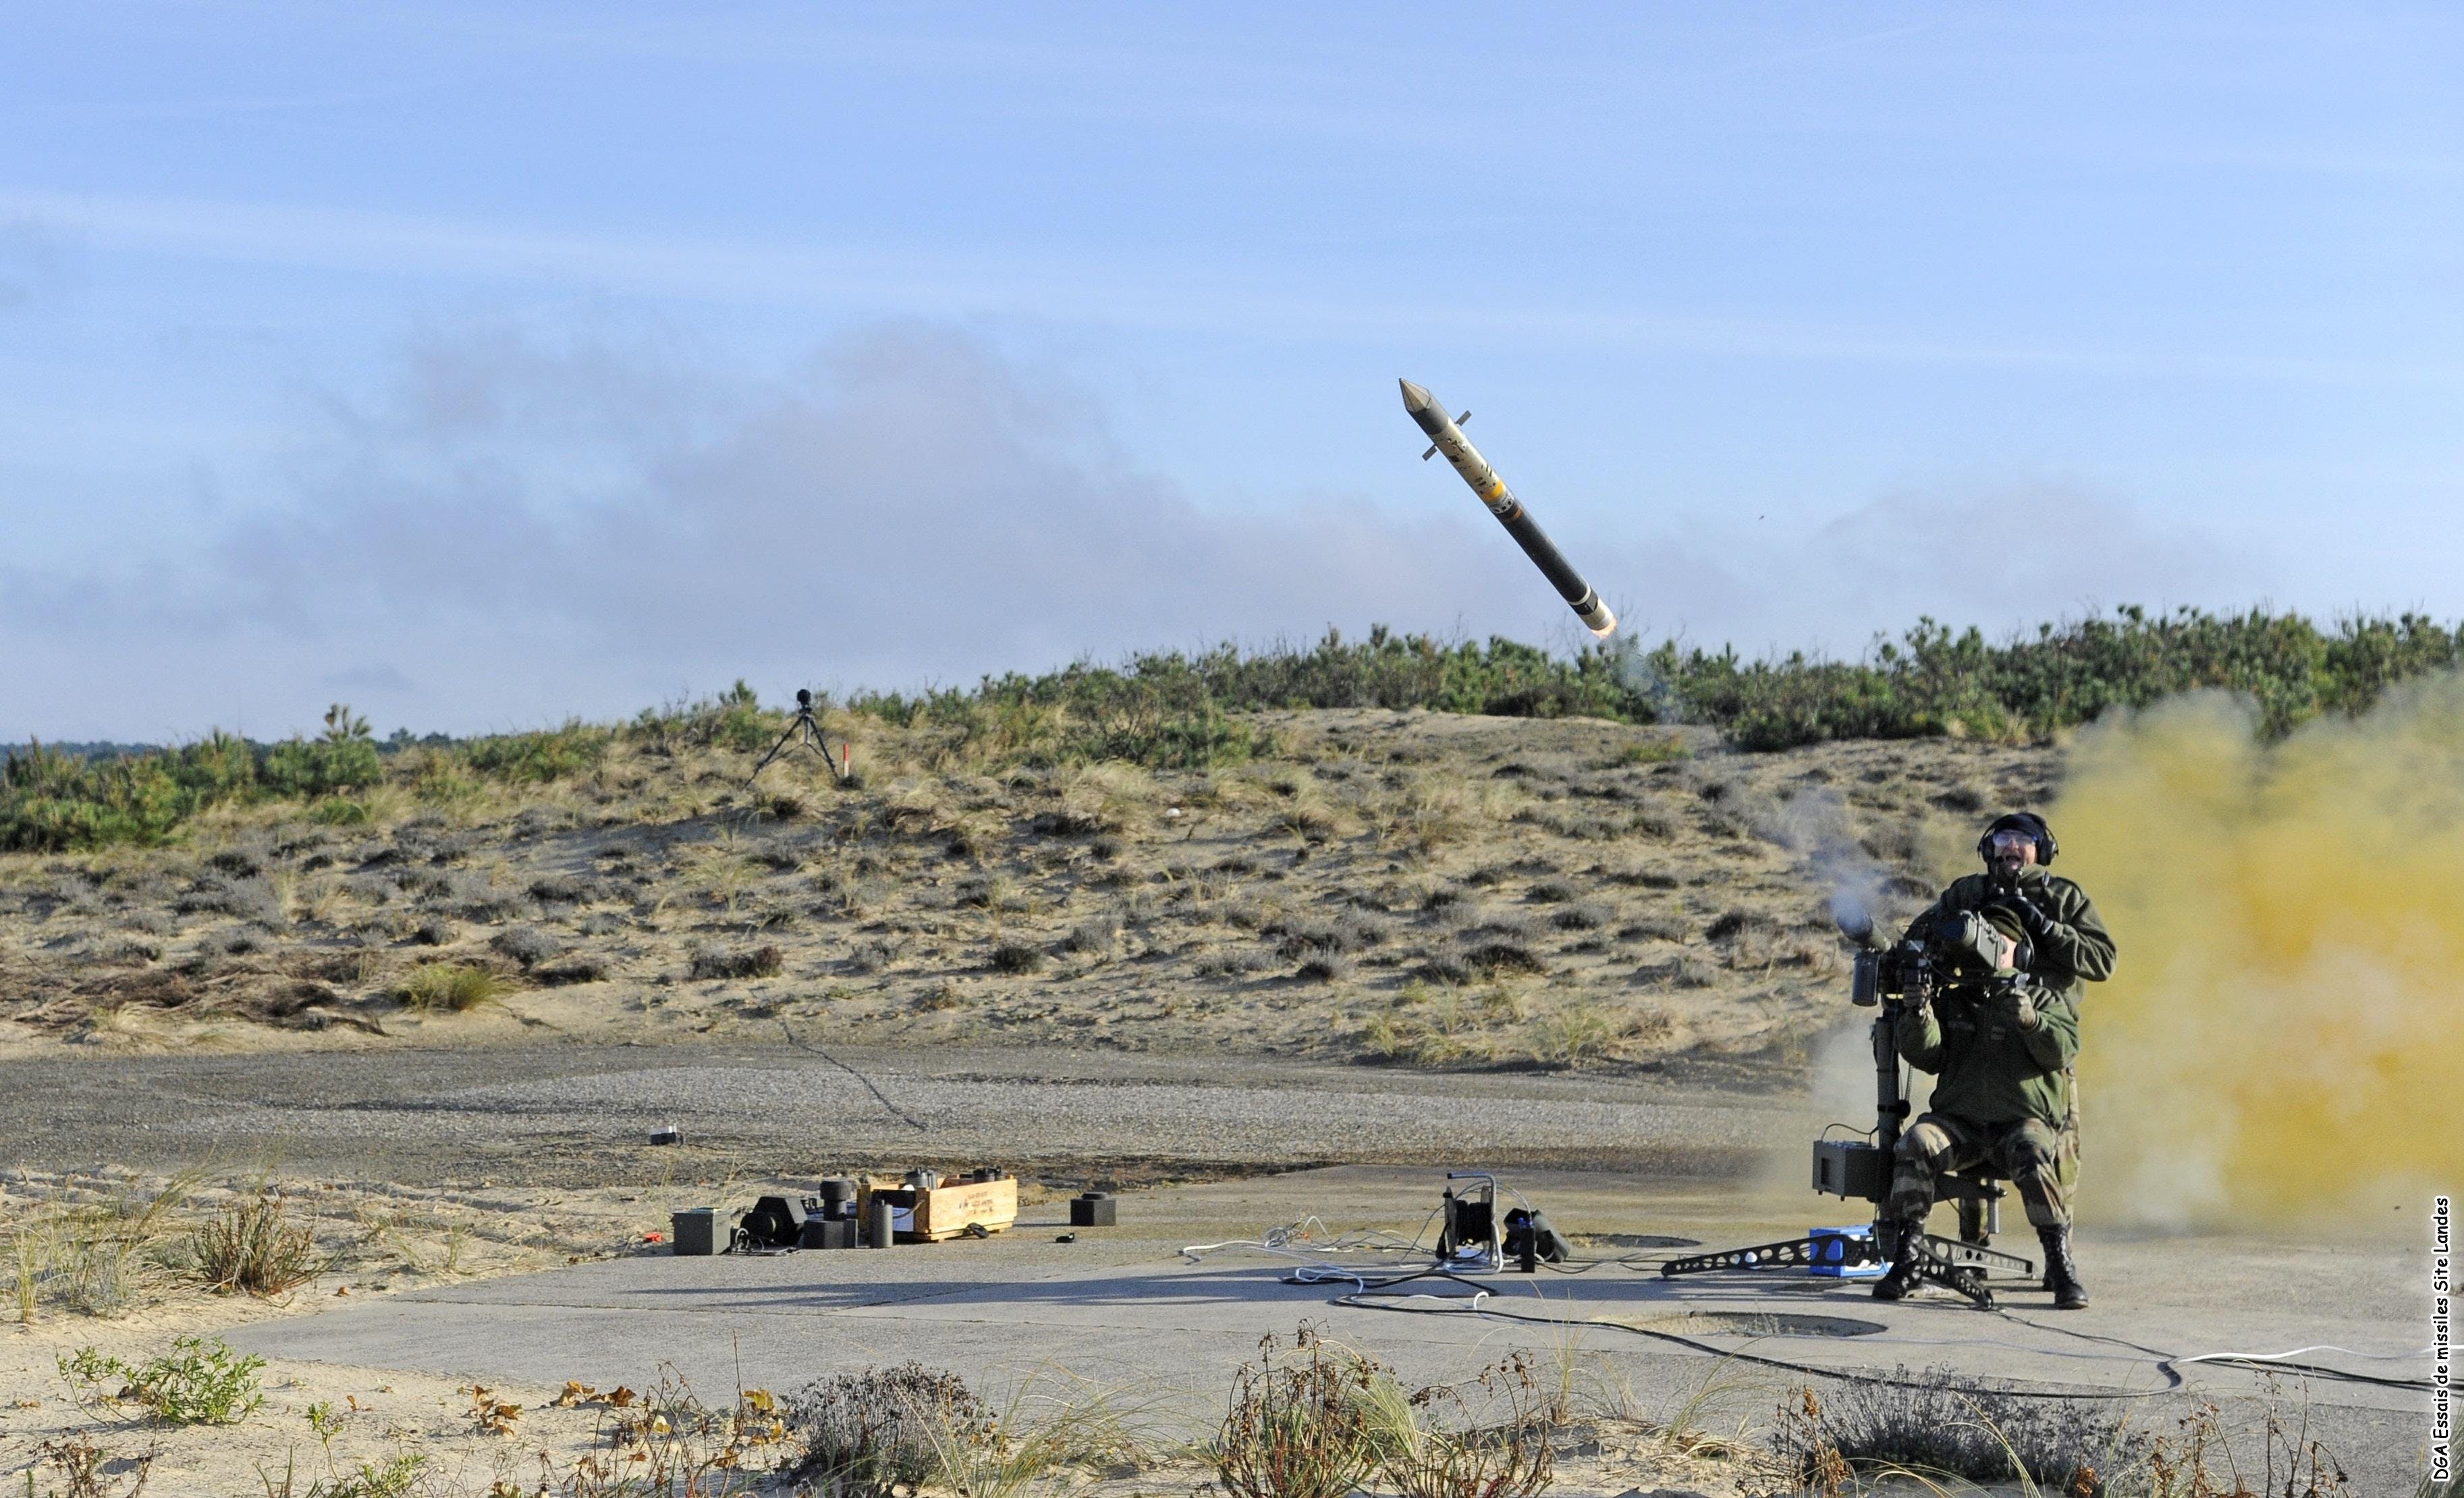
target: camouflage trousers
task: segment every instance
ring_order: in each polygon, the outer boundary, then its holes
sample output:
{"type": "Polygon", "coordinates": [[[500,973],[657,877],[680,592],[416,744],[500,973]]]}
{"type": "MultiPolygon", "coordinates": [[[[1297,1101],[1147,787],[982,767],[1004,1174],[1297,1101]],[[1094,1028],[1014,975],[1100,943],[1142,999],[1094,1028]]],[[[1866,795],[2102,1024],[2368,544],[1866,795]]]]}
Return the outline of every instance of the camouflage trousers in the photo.
{"type": "Polygon", "coordinates": [[[1927,1112],[1900,1137],[1895,1153],[1895,1170],[1886,1211],[1895,1218],[1923,1220],[1934,1202],[1945,1176],[1981,1166],[2014,1182],[2030,1223],[2036,1227],[2067,1227],[2070,1222],[2068,1150],[2056,1130],[2035,1118],[1997,1124],[1982,1124],[1927,1112]]]}

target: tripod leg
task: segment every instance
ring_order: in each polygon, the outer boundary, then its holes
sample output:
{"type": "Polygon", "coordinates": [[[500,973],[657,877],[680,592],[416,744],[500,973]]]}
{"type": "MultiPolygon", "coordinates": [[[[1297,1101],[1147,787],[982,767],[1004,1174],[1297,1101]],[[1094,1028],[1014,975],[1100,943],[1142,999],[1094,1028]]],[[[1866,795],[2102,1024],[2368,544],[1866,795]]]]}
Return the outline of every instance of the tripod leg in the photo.
{"type": "Polygon", "coordinates": [[[1903,1244],[1902,1250],[1919,1265],[1918,1275],[1923,1280],[1948,1289],[1969,1299],[1981,1309],[1992,1309],[1994,1301],[1981,1275],[1975,1270],[1954,1263],[1936,1252],[1921,1232],[1903,1244]]]}
{"type": "Polygon", "coordinates": [[[748,779],[748,789],[753,782],[764,768],[777,758],[798,732],[799,723],[791,723],[779,739],[756,765],[748,779]]]}
{"type": "Polygon", "coordinates": [[[804,737],[803,741],[816,752],[831,771],[834,781],[843,782],[847,778],[840,760],[831,754],[825,734],[818,728],[818,723],[806,713],[799,721],[804,737]]]}

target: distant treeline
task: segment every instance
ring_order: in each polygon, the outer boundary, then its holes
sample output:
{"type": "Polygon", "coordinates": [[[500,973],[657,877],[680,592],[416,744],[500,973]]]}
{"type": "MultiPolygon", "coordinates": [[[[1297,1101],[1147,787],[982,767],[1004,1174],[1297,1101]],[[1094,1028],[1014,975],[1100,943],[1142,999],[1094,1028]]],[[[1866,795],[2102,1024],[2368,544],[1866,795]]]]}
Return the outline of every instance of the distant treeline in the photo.
{"type": "Polygon", "coordinates": [[[777,731],[783,716],[761,711],[750,688],[739,681],[730,693],[702,702],[650,710],[619,728],[570,722],[559,729],[456,740],[434,735],[418,739],[400,733],[381,742],[344,704],[329,709],[321,735],[262,745],[217,730],[187,745],[132,752],[117,744],[105,755],[88,756],[39,744],[11,749],[0,762],[0,850],[51,850],[166,842],[191,818],[217,807],[294,801],[313,821],[336,826],[371,822],[374,799],[388,795],[429,805],[464,801],[489,787],[549,783],[594,769],[620,734],[670,750],[692,745],[751,746],[777,731]]]}
{"type": "MultiPolygon", "coordinates": [[[[2031,739],[2189,690],[2215,687],[2251,698],[2265,732],[2277,736],[2321,714],[2361,712],[2398,680],[2464,664],[2464,629],[2417,615],[2348,618],[2324,630],[2300,615],[2121,609],[1995,643],[1927,620],[1853,664],[1793,655],[1751,661],[1668,642],[1647,651],[1621,642],[1563,656],[1500,637],[1478,643],[1375,630],[1356,642],[1331,631],[1313,647],[1140,654],[1116,667],[1079,663],[1045,674],[987,676],[972,689],[852,694],[841,709],[904,728],[926,762],[980,766],[1128,760],[1158,768],[1203,768],[1270,752],[1270,732],[1249,716],[1264,709],[1360,708],[1709,724],[1746,750],[1774,750],[1837,738],[1957,736],[2004,741],[2031,739]]],[[[218,732],[178,748],[87,755],[41,745],[9,751],[0,767],[0,849],[56,849],[166,841],[188,819],[213,806],[291,800],[334,826],[369,820],[373,796],[442,804],[495,787],[550,782],[592,770],[618,741],[656,754],[762,748],[786,723],[741,682],[718,697],[646,711],[630,721],[455,740],[400,733],[383,743],[339,704],[319,737],[260,745],[218,732]]]]}
{"type": "Polygon", "coordinates": [[[2247,694],[2272,737],[2321,714],[2364,710],[2393,681],[2464,664],[2464,630],[2420,615],[2346,618],[2328,630],[2297,614],[2219,615],[2189,609],[2161,615],[2127,606],[1997,643],[1926,620],[1855,664],[1793,655],[1753,661],[1668,642],[1647,651],[1621,642],[1564,657],[1506,639],[1448,642],[1377,629],[1354,643],[1331,630],[1313,649],[1142,654],[1116,668],[1080,664],[1042,675],[987,677],[972,691],[859,695],[848,706],[897,722],[964,719],[991,708],[1044,707],[1119,716],[1142,710],[1195,731],[1220,715],[1272,708],[1375,707],[1550,717],[1584,715],[1633,722],[1688,722],[1717,726],[1739,747],[1768,751],[1833,739],[1960,736],[2005,741],[2036,738],[2092,720],[2112,706],[2140,706],[2187,691],[2212,687],[2247,694]]]}
{"type": "Polygon", "coordinates": [[[1719,726],[1742,748],[1775,749],[1832,739],[1957,735],[2005,741],[2037,738],[2093,720],[2112,707],[2140,707],[2187,691],[2222,688],[2253,701],[2264,733],[2276,738],[2324,713],[2361,713],[2395,681],[2464,665],[2464,630],[2417,614],[2347,617],[2326,630],[2298,613],[2218,615],[2193,609],[2152,615],[2140,607],[2125,607],[1992,644],[1973,628],[1959,633],[1928,619],[1857,664],[1789,658],[1744,663],[1729,650],[1715,655],[1663,646],[1641,658],[1652,673],[1670,684],[1687,717],[1719,726]]]}

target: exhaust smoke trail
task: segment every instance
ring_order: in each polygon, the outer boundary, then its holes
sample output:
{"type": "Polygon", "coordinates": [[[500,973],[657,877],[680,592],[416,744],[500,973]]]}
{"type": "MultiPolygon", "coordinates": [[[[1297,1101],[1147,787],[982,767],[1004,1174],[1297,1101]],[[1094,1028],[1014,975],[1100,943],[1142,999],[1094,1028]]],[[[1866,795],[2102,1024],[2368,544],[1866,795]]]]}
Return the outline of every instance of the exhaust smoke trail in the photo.
{"type": "Polygon", "coordinates": [[[2464,1162],[2453,1103],[2464,1058],[2458,979],[2464,978],[2464,678],[2439,677],[2397,691],[2362,718],[2317,720],[2276,745],[2259,741],[2252,714],[2221,693],[2183,698],[2087,730],[2076,746],[2065,790],[2051,814],[2064,844],[2060,870],[2090,891],[2122,947],[2115,978],[2088,991],[2080,1063],[2085,1134],[2081,1186],[2087,1220],[2177,1228],[2242,1223],[2320,1226],[2336,1211],[2335,1231],[2412,1232],[2433,1188],[2453,1190],[2464,1162]]]}

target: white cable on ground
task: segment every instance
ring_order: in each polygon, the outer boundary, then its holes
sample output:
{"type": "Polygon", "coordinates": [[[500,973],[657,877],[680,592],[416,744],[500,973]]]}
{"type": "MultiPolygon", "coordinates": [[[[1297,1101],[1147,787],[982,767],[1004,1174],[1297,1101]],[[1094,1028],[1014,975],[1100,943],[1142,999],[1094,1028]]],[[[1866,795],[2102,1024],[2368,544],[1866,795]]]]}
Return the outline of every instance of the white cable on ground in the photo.
{"type": "Polygon", "coordinates": [[[1268,1229],[1260,1240],[1235,1240],[1181,1246],[1178,1253],[1194,1262],[1208,1252],[1243,1248],[1272,1253],[1285,1251],[1295,1242],[1311,1244],[1316,1253],[1423,1251],[1418,1242],[1383,1229],[1364,1229],[1336,1235],[1314,1214],[1291,1223],[1268,1229]]]}
{"type": "Polygon", "coordinates": [[[2283,1361],[2311,1353],[2327,1352],[2374,1360],[2403,1360],[2432,1355],[2435,1347],[2427,1346],[2411,1352],[2396,1353],[2367,1353],[2330,1344],[2319,1344],[2274,1354],[2235,1353],[2216,1353],[2174,1357],[2173,1362],[2182,1363],[2233,1360],[2257,1362],[2283,1361]]]}
{"type": "MultiPolygon", "coordinates": [[[[1449,1311],[1561,1327],[1599,1326],[1624,1331],[1716,1355],[1805,1373],[1891,1385],[1903,1380],[1863,1371],[1770,1357],[1630,1323],[1584,1316],[1521,1315],[1485,1305],[1492,1292],[1462,1278],[1455,1267],[1441,1265],[1371,1281],[1375,1268],[1328,1262],[1327,1254],[1427,1253],[1418,1241],[1380,1229],[1332,1235],[1321,1219],[1311,1216],[1254,1239],[1183,1246],[1180,1255],[1195,1264],[1209,1252],[1238,1249],[1295,1261],[1299,1267],[1279,1276],[1282,1283],[1299,1286],[1350,1284],[1356,1289],[1335,1298],[1334,1305],[1428,1314],[1449,1311]],[[1468,1296],[1395,1289],[1391,1287],[1430,1276],[1456,1280],[1473,1290],[1468,1296]],[[1436,1302],[1425,1306],[1399,1304],[1408,1301],[1436,1302]],[[1306,1253],[1287,1245],[1308,1243],[1306,1253]]],[[[2374,1360],[2401,1360],[2430,1355],[2431,1348],[2407,1353],[2365,1353],[2331,1344],[2317,1344],[2276,1354],[2218,1353],[2176,1356],[2118,1338],[2035,1322],[2001,1310],[1996,1312],[2018,1325],[2133,1348],[2147,1358],[2132,1358],[2111,1354],[2071,1353],[1990,1338],[1908,1338],[1883,1334],[1876,1345],[1994,1347],[2035,1355],[2129,1362],[2148,1361],[2168,1379],[2166,1390],[2064,1391],[2053,1397],[2075,1399],[2136,1399],[2186,1387],[2181,1367],[2203,1362],[2278,1363],[2321,1352],[2374,1360]]],[[[2392,1379],[2311,1365],[2292,1364],[2300,1371],[2353,1381],[2394,1387],[2427,1387],[2426,1380],[2392,1379]]],[[[1549,1300],[1536,1282],[1528,1286],[1545,1306],[1549,1300]]],[[[1618,1264],[1639,1268],[1628,1258],[1583,1264],[1618,1264]]]]}

